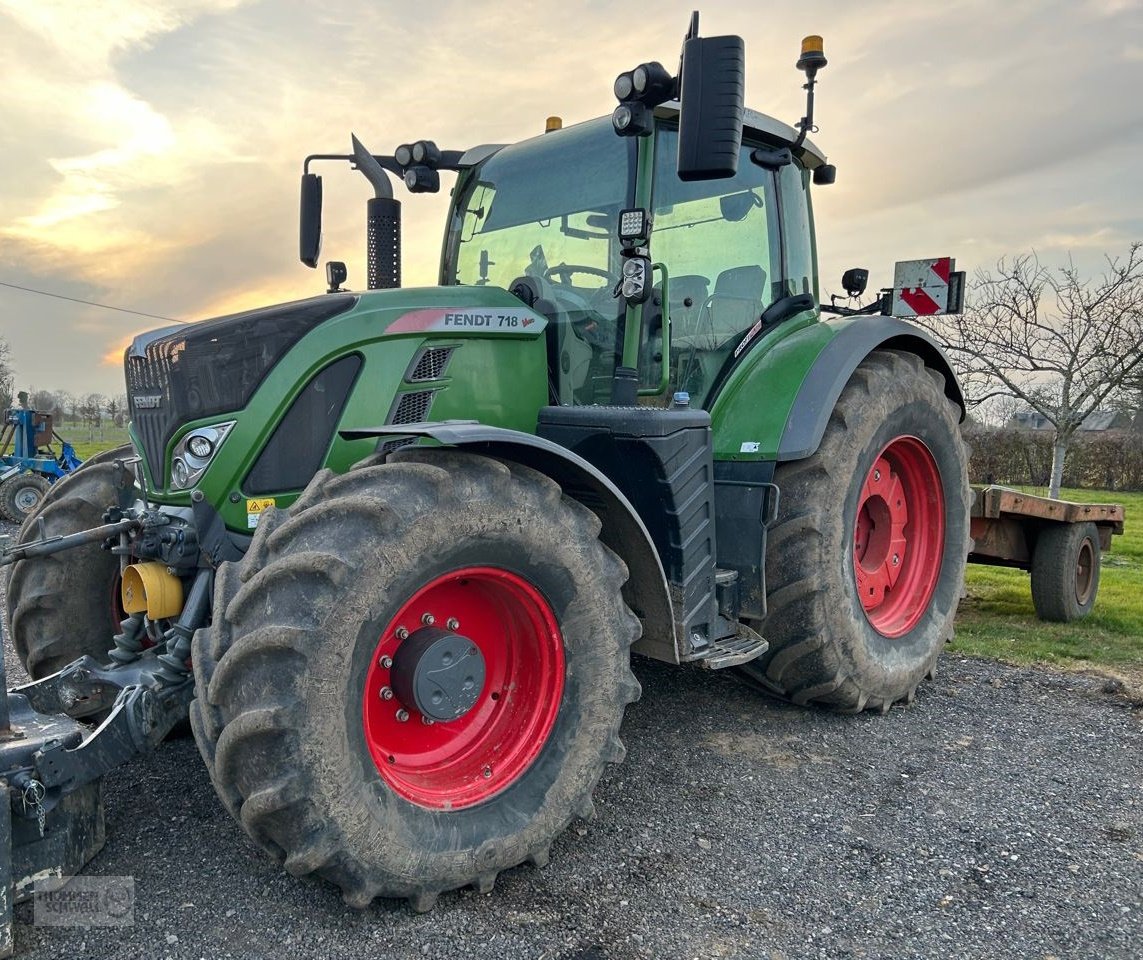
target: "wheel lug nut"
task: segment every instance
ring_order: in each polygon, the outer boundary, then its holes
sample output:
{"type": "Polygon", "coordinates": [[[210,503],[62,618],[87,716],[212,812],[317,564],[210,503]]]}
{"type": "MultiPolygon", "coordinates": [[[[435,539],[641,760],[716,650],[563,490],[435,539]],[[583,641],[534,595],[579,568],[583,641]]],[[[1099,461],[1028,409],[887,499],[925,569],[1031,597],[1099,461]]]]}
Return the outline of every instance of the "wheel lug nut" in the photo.
{"type": "Polygon", "coordinates": [[[485,779],[491,778],[492,774],[492,769],[488,766],[483,768],[482,774],[485,779]]]}
{"type": "Polygon", "coordinates": [[[392,658],[387,655],[382,655],[379,660],[380,667],[384,669],[388,669],[392,667],[392,658]]]}
{"type": "Polygon", "coordinates": [[[397,628],[396,633],[397,639],[402,641],[408,638],[409,633],[407,629],[402,626],[397,628]]]}
{"type": "Polygon", "coordinates": [[[435,721],[430,717],[422,715],[421,719],[423,724],[427,726],[428,725],[433,725],[435,721]]]}
{"type": "Polygon", "coordinates": [[[430,613],[426,612],[421,619],[422,624],[426,626],[432,626],[435,622],[435,617],[430,613]]]}
{"type": "Polygon", "coordinates": [[[874,470],[873,477],[874,481],[880,481],[881,477],[881,474],[879,470],[874,470]]]}
{"type": "Polygon", "coordinates": [[[396,718],[398,722],[406,722],[409,718],[409,714],[407,710],[400,708],[396,713],[396,718]]]}
{"type": "Polygon", "coordinates": [[[394,695],[393,690],[387,686],[383,686],[380,691],[380,695],[381,699],[387,701],[392,699],[394,695]]]}
{"type": "Polygon", "coordinates": [[[898,565],[899,561],[899,556],[895,553],[892,558],[892,561],[893,565],[898,565]]]}
{"type": "Polygon", "coordinates": [[[454,617],[450,617],[447,621],[447,625],[448,629],[454,631],[458,629],[460,625],[460,623],[458,619],[454,617]]]}

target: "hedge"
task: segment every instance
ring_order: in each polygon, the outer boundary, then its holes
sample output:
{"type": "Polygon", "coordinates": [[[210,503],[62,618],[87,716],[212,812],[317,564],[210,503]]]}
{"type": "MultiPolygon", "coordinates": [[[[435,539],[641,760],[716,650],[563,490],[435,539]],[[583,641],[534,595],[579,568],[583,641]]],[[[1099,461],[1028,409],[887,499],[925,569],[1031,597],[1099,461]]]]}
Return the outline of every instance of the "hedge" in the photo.
{"type": "MultiPolygon", "coordinates": [[[[1051,472],[1052,450],[1052,434],[1008,428],[990,428],[977,425],[966,425],[963,436],[972,449],[969,471],[971,482],[1048,487],[1051,472]]],[[[1065,458],[1063,480],[1064,487],[1133,491],[1143,490],[1143,432],[1114,430],[1099,433],[1079,434],[1074,438],[1065,458]]]]}

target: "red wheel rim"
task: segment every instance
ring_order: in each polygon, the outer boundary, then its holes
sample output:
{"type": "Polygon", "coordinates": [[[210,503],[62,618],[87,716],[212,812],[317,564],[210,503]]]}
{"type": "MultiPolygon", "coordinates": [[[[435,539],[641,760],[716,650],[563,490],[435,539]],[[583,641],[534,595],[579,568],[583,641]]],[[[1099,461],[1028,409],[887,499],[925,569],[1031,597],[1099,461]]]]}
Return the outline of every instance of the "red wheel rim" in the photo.
{"type": "Polygon", "coordinates": [[[867,620],[881,635],[896,639],[916,626],[929,605],[940,577],[944,545],[945,521],[941,474],[929,449],[916,437],[904,436],[893,440],[880,452],[869,471],[859,493],[854,536],[854,571],[858,594],[867,620]]]}
{"type": "Polygon", "coordinates": [[[365,681],[363,719],[365,740],[380,776],[398,795],[421,806],[440,809],[457,809],[483,802],[516,782],[532,764],[547,741],[558,714],[564,686],[564,657],[562,636],[554,612],[540,592],[527,580],[506,570],[489,567],[468,567],[437,577],[416,592],[388,624],[377,645],[365,681]],[[430,621],[470,639],[484,658],[485,683],[473,707],[455,721],[428,723],[413,704],[402,704],[392,692],[391,661],[405,636],[430,621]]]}

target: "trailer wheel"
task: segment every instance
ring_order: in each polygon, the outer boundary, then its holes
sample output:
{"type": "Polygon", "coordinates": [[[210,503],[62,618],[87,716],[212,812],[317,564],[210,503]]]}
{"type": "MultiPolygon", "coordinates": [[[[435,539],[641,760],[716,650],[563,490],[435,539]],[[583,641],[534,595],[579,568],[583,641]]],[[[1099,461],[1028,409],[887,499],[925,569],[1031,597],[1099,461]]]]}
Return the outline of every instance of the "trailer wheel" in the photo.
{"type": "MultiPolygon", "coordinates": [[[[119,560],[94,543],[50,556],[21,560],[11,566],[7,589],[8,620],[15,649],[33,680],[46,676],[85,654],[105,661],[122,614],[118,598],[119,560]]],[[[34,518],[41,517],[47,536],[67,535],[101,525],[105,511],[118,501],[118,469],[112,461],[85,466],[51,488],[35,513],[25,521],[15,540],[20,544],[38,538],[40,525],[34,518]]]]}
{"type": "Polygon", "coordinates": [[[618,734],[625,707],[640,694],[628,661],[639,623],[620,597],[626,568],[598,539],[599,520],[541,473],[476,455],[409,450],[378,466],[366,462],[343,476],[321,471],[291,509],[266,514],[243,561],[223,566],[216,581],[213,625],[196,633],[192,654],[198,694],[190,721],[217,793],[254,841],[296,876],[316,873],[340,887],[347,903],[362,908],[378,896],[407,898],[416,910],[429,909],[440,892],[470,884],[489,891],[499,872],[526,861],[544,865],[550,845],[574,817],[593,814],[591,795],[604,766],[625,756],[618,734]]]}
{"type": "Polygon", "coordinates": [[[46,478],[34,473],[24,473],[11,477],[0,484],[0,513],[16,524],[22,524],[26,518],[34,513],[50,488],[51,484],[46,478]]]}
{"type": "Polygon", "coordinates": [[[1048,525],[1039,532],[1033,552],[1031,571],[1031,592],[1037,616],[1042,620],[1054,622],[1069,622],[1086,616],[1094,606],[1100,577],[1101,557],[1098,529],[1093,522],[1048,525]]]}
{"type": "Polygon", "coordinates": [[[911,700],[920,681],[935,671],[936,660],[953,631],[953,619],[962,592],[967,552],[970,498],[965,449],[959,434],[959,411],[945,395],[943,377],[912,354],[876,350],[859,365],[838,400],[818,450],[807,459],[779,465],[774,479],[780,490],[779,515],[768,536],[766,564],[769,614],[761,627],[771,650],[742,670],[767,688],[799,704],[817,704],[845,711],[887,710],[898,700],[911,700]]]}

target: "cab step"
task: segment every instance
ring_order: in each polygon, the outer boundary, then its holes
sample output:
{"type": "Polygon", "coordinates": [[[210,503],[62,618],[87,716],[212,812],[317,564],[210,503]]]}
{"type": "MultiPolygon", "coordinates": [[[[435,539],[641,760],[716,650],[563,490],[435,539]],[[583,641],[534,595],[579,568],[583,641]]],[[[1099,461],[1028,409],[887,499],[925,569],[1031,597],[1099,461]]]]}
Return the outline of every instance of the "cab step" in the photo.
{"type": "Polygon", "coordinates": [[[738,623],[738,635],[719,640],[704,648],[697,660],[702,667],[713,670],[737,666],[750,662],[767,652],[769,648],[768,641],[752,629],[744,624],[738,623]]]}

